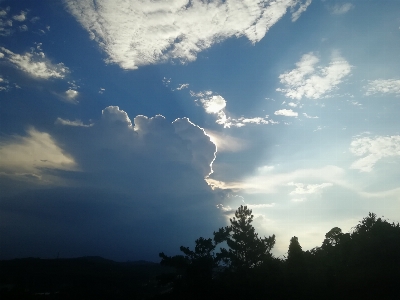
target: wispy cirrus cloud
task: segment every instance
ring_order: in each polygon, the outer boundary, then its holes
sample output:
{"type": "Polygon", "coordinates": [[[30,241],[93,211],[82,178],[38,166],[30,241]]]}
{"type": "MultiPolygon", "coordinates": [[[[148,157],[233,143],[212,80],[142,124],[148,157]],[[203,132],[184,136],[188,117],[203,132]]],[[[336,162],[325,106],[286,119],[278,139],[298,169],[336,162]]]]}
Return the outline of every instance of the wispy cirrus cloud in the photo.
{"type": "Polygon", "coordinates": [[[355,155],[363,158],[361,158],[352,163],[351,169],[356,169],[362,172],[371,172],[376,163],[380,160],[387,157],[393,157],[400,156],[400,135],[396,135],[392,136],[378,136],[373,138],[367,137],[357,138],[352,141],[350,145],[350,152],[355,155]]]}
{"type": "Polygon", "coordinates": [[[53,64],[50,60],[46,58],[44,52],[40,51],[32,51],[31,53],[17,54],[3,47],[0,47],[0,53],[3,54],[0,59],[5,59],[18,69],[22,71],[33,78],[42,79],[58,78],[62,79],[69,73],[69,69],[63,63],[53,64]]]}
{"type": "Polygon", "coordinates": [[[348,12],[355,7],[353,4],[349,3],[345,3],[341,4],[337,4],[329,8],[331,9],[332,14],[336,15],[340,15],[344,14],[348,12]]]}
{"type": "Polygon", "coordinates": [[[286,88],[277,88],[277,91],[283,92],[286,97],[293,99],[301,100],[303,97],[311,99],[316,99],[328,96],[327,94],[336,88],[343,80],[343,78],[350,74],[352,66],[337,52],[332,53],[331,61],[327,67],[318,66],[319,59],[312,51],[302,56],[301,60],[296,63],[296,68],[290,71],[284,73],[279,76],[280,81],[286,88]]]}
{"type": "Polygon", "coordinates": [[[311,184],[308,184],[290,182],[290,183],[287,184],[290,186],[294,186],[297,188],[288,194],[291,195],[296,195],[313,194],[319,192],[323,189],[327,187],[333,186],[333,184],[331,183],[311,184]]]}
{"type": "Polygon", "coordinates": [[[151,1],[125,0],[94,2],[90,0],[64,0],[67,9],[89,33],[92,39],[96,40],[109,57],[108,62],[115,63],[125,69],[135,69],[140,66],[165,62],[169,60],[178,60],[182,62],[194,61],[198,53],[227,38],[245,36],[253,43],[260,41],[271,27],[284,15],[288,9],[292,9],[292,21],[296,21],[310,4],[312,0],[270,0],[258,1],[250,0],[212,1],[188,0],[170,1],[151,1]]]}
{"type": "Polygon", "coordinates": [[[73,121],[67,119],[63,119],[59,117],[58,117],[55,122],[55,124],[59,125],[70,126],[85,127],[89,127],[93,125],[94,124],[85,125],[81,120],[77,119],[73,121]]]}
{"type": "Polygon", "coordinates": [[[370,96],[368,95],[379,94],[394,94],[400,96],[400,79],[379,79],[375,80],[368,81],[368,85],[364,86],[364,89],[366,89],[365,95],[370,96]]]}

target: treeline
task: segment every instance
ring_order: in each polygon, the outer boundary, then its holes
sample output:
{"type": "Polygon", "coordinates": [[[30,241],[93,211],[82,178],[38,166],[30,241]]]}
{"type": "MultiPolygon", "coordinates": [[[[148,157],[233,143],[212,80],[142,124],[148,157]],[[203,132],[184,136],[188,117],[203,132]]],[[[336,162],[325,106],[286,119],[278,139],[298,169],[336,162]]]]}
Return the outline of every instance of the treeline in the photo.
{"type": "Polygon", "coordinates": [[[343,233],[340,228],[334,227],[327,233],[321,246],[304,252],[297,237],[291,238],[287,256],[283,259],[275,257],[270,253],[275,243],[275,235],[260,238],[252,225],[253,218],[252,211],[245,206],[240,206],[230,221],[230,226],[221,228],[213,234],[213,238],[200,238],[196,240],[194,250],[181,246],[182,255],[170,256],[160,253],[162,265],[173,267],[177,272],[158,276],[160,284],[171,287],[171,291],[155,298],[160,299],[400,299],[400,225],[389,222],[371,213],[357,224],[350,233],[343,233]]]}

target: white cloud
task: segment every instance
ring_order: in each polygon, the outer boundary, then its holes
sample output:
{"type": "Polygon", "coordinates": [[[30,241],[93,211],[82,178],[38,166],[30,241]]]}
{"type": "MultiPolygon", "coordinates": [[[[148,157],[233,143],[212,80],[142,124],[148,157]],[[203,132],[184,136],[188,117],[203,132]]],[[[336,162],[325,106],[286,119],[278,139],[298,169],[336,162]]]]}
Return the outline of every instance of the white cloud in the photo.
{"type": "Polygon", "coordinates": [[[55,122],[55,124],[69,126],[87,127],[93,126],[91,125],[93,124],[87,125],[83,124],[83,122],[82,121],[77,119],[74,121],[72,121],[67,119],[63,119],[61,118],[59,116],[55,122]]]}
{"type": "Polygon", "coordinates": [[[181,90],[189,87],[189,84],[187,83],[185,84],[181,84],[175,89],[177,90],[181,90]]]}
{"type": "Polygon", "coordinates": [[[315,119],[320,118],[318,116],[314,116],[313,118],[313,116],[309,116],[307,113],[303,113],[303,114],[306,118],[315,119]]]}
{"type": "Polygon", "coordinates": [[[307,169],[300,169],[290,172],[282,173],[278,173],[272,168],[270,166],[257,168],[253,176],[246,177],[243,181],[227,182],[210,178],[206,181],[214,188],[238,191],[243,191],[249,194],[261,194],[259,193],[272,194],[277,193],[282,188],[287,188],[288,184],[292,182],[310,182],[303,185],[302,188],[303,193],[298,194],[305,194],[317,191],[319,189],[334,185],[340,186],[349,189],[354,190],[354,186],[344,180],[345,172],[342,168],[333,165],[329,165],[321,168],[307,169]],[[311,182],[323,182],[320,184],[315,184],[311,182]]]}
{"type": "Polygon", "coordinates": [[[13,18],[15,20],[21,22],[25,21],[26,19],[27,12],[25,11],[20,11],[22,12],[18,15],[14,15],[13,18]]]}
{"type": "Polygon", "coordinates": [[[7,36],[11,35],[13,31],[11,28],[13,24],[11,23],[13,23],[11,19],[7,19],[7,15],[10,10],[9,6],[5,9],[1,9],[0,12],[0,36],[7,36]]]}
{"type": "Polygon", "coordinates": [[[190,91],[191,97],[201,97],[195,102],[200,102],[207,113],[216,115],[217,117],[216,123],[224,126],[224,128],[237,127],[241,127],[245,126],[249,124],[277,124],[272,120],[268,120],[268,115],[264,117],[245,118],[247,117],[234,118],[227,116],[226,107],[227,102],[222,96],[218,95],[213,95],[213,91],[205,91],[197,93],[190,91]]]}
{"type": "Polygon", "coordinates": [[[330,64],[326,67],[316,66],[319,61],[318,57],[311,52],[310,53],[303,55],[300,61],[296,63],[296,68],[279,76],[281,83],[285,85],[285,88],[278,88],[277,91],[283,92],[287,98],[300,100],[304,97],[312,99],[317,99],[323,97],[328,93],[337,87],[345,76],[349,75],[352,67],[349,63],[336,52],[333,53],[330,64]]]}
{"type": "Polygon", "coordinates": [[[270,208],[275,206],[275,203],[270,203],[266,204],[246,204],[246,206],[250,209],[265,208],[270,208]]]}
{"type": "Polygon", "coordinates": [[[350,152],[357,156],[363,156],[363,157],[355,161],[351,166],[352,169],[357,169],[363,172],[371,172],[375,164],[380,160],[386,157],[393,157],[400,156],[400,138],[399,134],[394,136],[378,136],[374,138],[367,137],[357,138],[351,142],[350,148],[350,152]]]}
{"type": "Polygon", "coordinates": [[[301,3],[297,11],[293,12],[292,17],[292,22],[298,21],[297,20],[304,11],[306,11],[307,7],[311,4],[312,0],[308,0],[304,3],[301,3]]]}
{"type": "Polygon", "coordinates": [[[226,106],[226,102],[224,98],[218,95],[214,95],[214,96],[209,97],[211,98],[200,99],[200,101],[203,105],[203,107],[207,113],[211,114],[215,114],[219,112],[225,108],[226,106]]]}
{"type": "Polygon", "coordinates": [[[354,5],[350,3],[345,3],[343,4],[337,4],[332,7],[331,10],[333,14],[339,15],[347,13],[349,11],[354,8],[354,5]]]}
{"type": "Polygon", "coordinates": [[[312,194],[320,192],[323,189],[327,187],[333,186],[333,184],[332,183],[312,184],[307,184],[290,182],[290,183],[287,184],[290,186],[294,186],[297,188],[288,194],[293,195],[295,195],[312,194]]]}
{"type": "Polygon", "coordinates": [[[23,32],[23,31],[27,31],[28,29],[27,25],[21,25],[23,26],[19,26],[19,30],[23,32]]]}
{"type": "Polygon", "coordinates": [[[125,69],[135,69],[140,66],[175,60],[186,62],[194,61],[198,53],[227,38],[245,36],[253,43],[260,41],[271,27],[285,14],[288,8],[300,7],[291,15],[294,22],[312,1],[292,0],[266,0],[262,1],[248,0],[215,1],[185,0],[150,1],[128,0],[119,0],[96,2],[89,0],[64,0],[66,6],[69,11],[99,44],[109,57],[108,62],[115,63],[125,69]]]}
{"type": "Polygon", "coordinates": [[[368,85],[363,88],[367,89],[365,95],[371,95],[379,93],[386,94],[393,94],[400,95],[400,80],[398,79],[389,79],[385,80],[383,79],[379,79],[377,80],[373,80],[368,82],[368,85]]]}
{"type": "Polygon", "coordinates": [[[3,9],[1,9],[0,12],[0,17],[3,17],[7,15],[8,11],[3,9]]]}
{"type": "Polygon", "coordinates": [[[72,89],[68,89],[65,93],[67,98],[72,101],[75,101],[75,99],[78,95],[79,94],[78,91],[72,89]]]}
{"type": "Polygon", "coordinates": [[[288,109],[283,109],[281,110],[275,111],[274,114],[277,115],[285,116],[290,117],[297,117],[298,115],[298,113],[291,110],[292,109],[286,110],[288,109]]]}
{"type": "Polygon", "coordinates": [[[3,59],[7,59],[11,63],[19,69],[31,76],[35,78],[42,79],[59,78],[63,78],[69,73],[69,69],[62,63],[54,64],[49,61],[45,56],[44,52],[38,52],[26,53],[22,55],[14,53],[11,51],[3,47],[0,47],[0,53],[3,53],[3,59]]]}
{"type": "Polygon", "coordinates": [[[21,174],[41,174],[43,168],[52,169],[75,170],[77,166],[73,158],[62,150],[48,133],[38,131],[32,128],[27,131],[28,135],[24,137],[20,136],[15,136],[9,140],[0,142],[0,171],[10,175],[21,174]]]}

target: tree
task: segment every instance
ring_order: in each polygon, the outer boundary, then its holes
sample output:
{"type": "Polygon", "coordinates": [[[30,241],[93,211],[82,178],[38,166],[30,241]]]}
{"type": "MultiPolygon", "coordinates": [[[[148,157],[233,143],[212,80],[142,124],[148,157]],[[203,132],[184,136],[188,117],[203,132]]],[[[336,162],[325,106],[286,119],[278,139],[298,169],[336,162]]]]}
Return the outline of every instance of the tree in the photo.
{"type": "Polygon", "coordinates": [[[303,262],[303,252],[297,237],[295,236],[291,238],[289,246],[288,253],[287,261],[289,265],[297,265],[303,262]]]}
{"type": "Polygon", "coordinates": [[[217,259],[227,264],[232,270],[249,269],[260,265],[272,256],[270,252],[275,243],[275,234],[269,237],[260,238],[252,225],[253,219],[252,211],[245,206],[240,206],[235,213],[235,217],[230,220],[231,225],[223,228],[220,228],[218,232],[214,232],[214,242],[219,243],[225,241],[229,249],[221,248],[219,253],[217,255],[217,259]]]}

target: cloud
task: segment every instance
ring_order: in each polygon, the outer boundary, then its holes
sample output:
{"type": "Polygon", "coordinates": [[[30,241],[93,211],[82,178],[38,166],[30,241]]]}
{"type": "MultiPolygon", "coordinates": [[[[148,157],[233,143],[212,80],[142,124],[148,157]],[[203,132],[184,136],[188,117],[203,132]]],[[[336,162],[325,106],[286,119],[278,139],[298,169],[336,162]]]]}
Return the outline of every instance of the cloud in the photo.
{"type": "Polygon", "coordinates": [[[332,14],[339,15],[347,13],[349,11],[354,8],[354,5],[350,3],[345,3],[343,4],[337,4],[332,7],[331,8],[332,14]]]}
{"type": "Polygon", "coordinates": [[[27,12],[25,11],[20,11],[22,12],[18,15],[14,15],[13,18],[15,20],[19,22],[22,22],[26,20],[26,18],[27,12]]]}
{"type": "Polygon", "coordinates": [[[281,83],[285,85],[285,88],[277,88],[277,91],[283,92],[287,98],[300,100],[304,97],[314,99],[325,97],[342,82],[343,78],[350,74],[352,66],[336,52],[333,53],[330,64],[326,67],[316,66],[319,61],[319,58],[311,52],[310,53],[303,55],[300,61],[296,63],[296,68],[291,71],[284,73],[279,76],[281,83]]]}
{"type": "Polygon", "coordinates": [[[224,128],[237,127],[241,127],[245,126],[249,124],[277,124],[272,120],[268,120],[268,115],[264,117],[260,117],[248,118],[246,117],[234,118],[227,116],[226,107],[227,102],[222,96],[218,95],[213,95],[213,91],[207,91],[196,93],[192,91],[190,93],[192,97],[199,97],[201,98],[194,101],[201,103],[206,113],[216,115],[217,117],[216,123],[224,126],[224,128]]]}
{"type": "Polygon", "coordinates": [[[187,83],[185,84],[181,84],[175,89],[177,90],[181,90],[189,87],[189,84],[187,83]]]}
{"type": "Polygon", "coordinates": [[[375,164],[380,160],[387,157],[393,157],[400,156],[400,135],[396,135],[392,136],[378,136],[374,138],[367,137],[357,138],[352,141],[350,145],[350,152],[357,156],[364,156],[357,160],[351,165],[351,169],[356,169],[362,172],[371,172],[375,164]]]}
{"type": "Polygon", "coordinates": [[[373,80],[368,82],[368,85],[363,88],[367,90],[365,94],[367,96],[380,93],[381,94],[393,94],[400,95],[400,80],[398,79],[389,79],[385,80],[383,79],[379,79],[377,80],[373,80]]]}
{"type": "MultiPolygon", "coordinates": [[[[317,181],[322,182],[322,184],[333,184],[348,188],[352,188],[350,184],[346,183],[343,178],[345,173],[343,169],[336,166],[329,165],[321,168],[317,168],[299,169],[294,171],[283,173],[272,172],[273,169],[269,167],[265,168],[258,168],[254,175],[248,177],[243,180],[244,181],[231,183],[227,182],[216,182],[215,186],[222,189],[228,189],[235,188],[236,191],[242,190],[249,194],[257,194],[261,193],[270,194],[277,193],[279,189],[287,187],[290,182],[307,181],[313,183],[305,183],[306,187],[303,187],[305,191],[313,189],[314,182],[317,181]]],[[[320,184],[316,184],[317,189],[320,184]]]]}
{"type": "Polygon", "coordinates": [[[152,1],[126,0],[94,2],[90,0],[64,0],[67,9],[89,33],[91,38],[97,41],[101,47],[109,56],[108,62],[115,63],[125,69],[135,69],[141,66],[175,60],[186,62],[194,61],[198,53],[227,38],[245,36],[253,43],[260,41],[271,27],[285,14],[289,7],[293,10],[292,18],[294,22],[312,1],[289,0],[267,1],[242,0],[220,1],[181,0],[177,1],[152,1]]]}
{"type": "Polygon", "coordinates": [[[65,93],[67,98],[70,100],[75,102],[76,101],[75,99],[78,95],[79,94],[78,91],[72,89],[68,89],[65,93]]]}
{"type": "Polygon", "coordinates": [[[203,107],[207,113],[212,114],[218,113],[226,107],[226,102],[224,98],[218,95],[214,95],[209,98],[206,98],[200,99],[200,101],[203,105],[203,107]]]}
{"type": "Polygon", "coordinates": [[[292,13],[292,22],[293,22],[297,21],[301,14],[305,11],[306,11],[307,7],[311,4],[312,0],[308,0],[304,3],[301,3],[299,7],[296,11],[292,13]]]}
{"type": "Polygon", "coordinates": [[[5,141],[0,141],[0,172],[11,175],[16,174],[39,174],[43,173],[43,168],[50,169],[73,170],[77,168],[76,163],[72,157],[59,147],[54,139],[50,134],[31,128],[27,131],[27,136],[15,136],[5,141]]]}
{"type": "Polygon", "coordinates": [[[307,113],[303,113],[303,114],[306,118],[313,119],[318,119],[319,117],[318,116],[314,116],[313,118],[313,116],[309,116],[307,113]]]}
{"type": "Polygon", "coordinates": [[[26,53],[22,55],[14,53],[11,51],[3,47],[0,47],[0,50],[3,55],[3,59],[5,59],[11,63],[16,67],[30,76],[39,79],[63,78],[69,73],[69,69],[62,63],[54,64],[49,61],[43,52],[38,52],[26,53]]]}
{"type": "Polygon", "coordinates": [[[13,22],[12,20],[7,18],[7,16],[10,10],[10,7],[5,8],[7,9],[0,9],[0,36],[7,36],[11,35],[13,31],[11,28],[13,24],[13,22]]]}
{"type": "Polygon", "coordinates": [[[298,115],[298,113],[291,110],[292,109],[286,110],[288,109],[283,109],[281,110],[275,111],[274,114],[277,115],[285,116],[290,117],[297,117],[298,115]]]}
{"type": "Polygon", "coordinates": [[[225,152],[239,152],[243,150],[248,148],[248,142],[242,139],[228,135],[224,133],[220,133],[212,130],[206,129],[207,135],[210,136],[211,141],[217,146],[218,153],[225,152]]]}
{"type": "MultiPolygon", "coordinates": [[[[33,255],[41,251],[40,257],[50,257],[59,250],[63,257],[93,254],[119,260],[135,259],[157,260],[160,250],[171,255],[177,254],[181,245],[190,245],[197,237],[212,235],[213,230],[227,224],[216,206],[220,202],[216,194],[207,184],[205,179],[211,172],[217,149],[205,131],[185,118],[170,122],[160,115],[151,118],[139,115],[131,119],[126,112],[115,106],[108,106],[90,126],[83,126],[79,120],[71,121],[59,118],[56,122],[63,126],[54,126],[51,133],[31,132],[27,138],[18,137],[15,142],[6,142],[0,153],[1,163],[8,164],[7,171],[38,174],[45,178],[51,175],[65,183],[44,189],[37,185],[28,191],[25,185],[13,190],[14,195],[7,197],[2,192],[0,204],[0,233],[2,240],[1,257],[9,256],[16,257],[26,256],[26,248],[33,255]],[[72,160],[76,169],[59,168],[64,163],[67,167],[72,160]],[[20,248],[11,247],[13,241],[20,241],[20,248]],[[54,169],[47,168],[45,160],[54,164],[54,169]],[[27,170],[26,165],[39,164],[27,170]],[[25,238],[33,233],[33,241],[25,238]],[[46,242],[46,252],[41,253],[46,242]],[[19,155],[12,159],[7,155],[19,155]],[[23,151],[18,150],[22,143],[23,151]]],[[[0,183],[7,179],[0,174],[0,183]]],[[[7,180],[15,180],[9,176],[7,180]]]]}
{"type": "Polygon", "coordinates": [[[297,195],[312,194],[320,192],[324,188],[333,186],[333,184],[332,183],[312,184],[308,184],[308,185],[301,183],[297,183],[291,182],[287,184],[290,186],[294,186],[296,187],[294,191],[290,192],[289,195],[297,195]]]}
{"type": "Polygon", "coordinates": [[[67,119],[63,119],[59,117],[58,117],[55,122],[55,124],[60,125],[71,126],[88,127],[92,126],[92,124],[86,125],[80,120],[71,121],[67,119]]]}
{"type": "Polygon", "coordinates": [[[28,29],[27,25],[21,25],[23,26],[19,26],[19,30],[23,32],[28,30],[28,29]]]}

